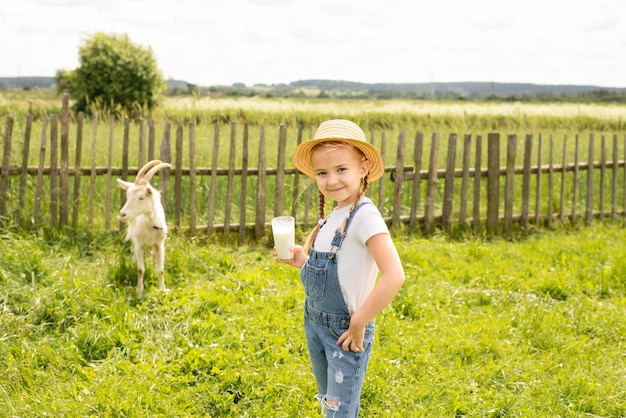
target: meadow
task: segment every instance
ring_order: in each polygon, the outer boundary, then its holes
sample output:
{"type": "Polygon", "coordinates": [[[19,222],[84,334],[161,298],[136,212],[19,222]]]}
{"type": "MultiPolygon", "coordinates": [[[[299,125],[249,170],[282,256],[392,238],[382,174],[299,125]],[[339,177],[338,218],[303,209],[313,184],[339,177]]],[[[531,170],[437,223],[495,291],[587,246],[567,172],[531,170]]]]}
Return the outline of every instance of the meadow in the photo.
{"type": "MultiPolygon", "coordinates": [[[[206,237],[185,238],[173,235],[167,241],[166,273],[170,294],[157,291],[155,275],[149,270],[143,296],[134,291],[134,269],[129,260],[127,245],[117,235],[43,231],[34,236],[4,231],[0,255],[0,368],[0,417],[316,417],[319,412],[301,324],[303,293],[296,269],[273,262],[269,245],[229,247],[206,237]]],[[[545,231],[520,241],[466,239],[458,242],[441,236],[425,239],[405,233],[394,236],[406,270],[407,282],[391,305],[379,316],[373,357],[363,392],[362,417],[622,417],[626,416],[626,372],[623,366],[626,353],[626,232],[621,224],[598,224],[587,228],[545,231]]]]}
{"type": "MultiPolygon", "coordinates": [[[[152,269],[147,272],[145,294],[139,295],[134,289],[136,272],[122,232],[93,230],[85,227],[54,229],[46,226],[25,230],[11,223],[0,231],[0,369],[0,417],[319,417],[302,325],[303,290],[296,270],[272,261],[270,238],[234,245],[215,235],[171,233],[166,243],[166,283],[172,292],[158,292],[152,269]]],[[[373,357],[363,390],[362,417],[626,417],[626,247],[623,220],[606,220],[587,227],[556,224],[514,240],[436,233],[427,238],[405,228],[392,231],[407,274],[407,282],[391,305],[379,316],[373,357]]],[[[420,126],[444,133],[459,129],[539,129],[548,134],[599,132],[624,133],[623,106],[560,104],[382,102],[191,98],[175,98],[154,117],[161,121],[209,123],[251,119],[268,125],[314,123],[329,117],[347,117],[379,127],[420,126]]],[[[37,119],[58,111],[58,102],[39,95],[30,104],[23,95],[13,98],[0,93],[0,115],[13,114],[21,121],[30,112],[37,119]]],[[[300,231],[297,238],[301,242],[308,231],[300,231]]]]}

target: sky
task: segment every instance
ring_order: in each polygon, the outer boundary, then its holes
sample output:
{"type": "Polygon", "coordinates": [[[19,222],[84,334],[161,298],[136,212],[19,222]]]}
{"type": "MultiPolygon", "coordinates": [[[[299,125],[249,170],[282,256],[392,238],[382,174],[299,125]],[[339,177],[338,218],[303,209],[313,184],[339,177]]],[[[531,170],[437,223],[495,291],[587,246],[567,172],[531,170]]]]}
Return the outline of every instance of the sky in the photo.
{"type": "Polygon", "coordinates": [[[78,67],[78,48],[96,32],[129,36],[132,43],[152,49],[157,65],[164,77],[203,86],[243,84],[276,84],[308,79],[342,80],[369,83],[494,82],[626,87],[626,0],[531,0],[517,1],[487,0],[98,0],[13,0],[0,3],[0,77],[55,76],[57,70],[72,70],[78,67]]]}

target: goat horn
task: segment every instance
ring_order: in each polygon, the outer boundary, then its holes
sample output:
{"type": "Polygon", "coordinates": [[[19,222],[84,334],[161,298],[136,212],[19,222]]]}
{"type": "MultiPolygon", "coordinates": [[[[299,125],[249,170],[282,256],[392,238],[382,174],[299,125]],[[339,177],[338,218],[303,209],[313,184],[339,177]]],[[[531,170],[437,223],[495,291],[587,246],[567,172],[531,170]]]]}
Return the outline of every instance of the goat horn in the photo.
{"type": "MultiPolygon", "coordinates": [[[[162,161],[158,160],[152,160],[144,165],[140,170],[137,175],[135,181],[136,186],[137,185],[144,181],[143,180],[143,179],[147,171],[152,167],[158,164],[162,163],[162,161]]],[[[149,178],[148,181],[149,183],[149,178]]]]}
{"type": "Polygon", "coordinates": [[[148,184],[156,172],[163,168],[170,168],[171,164],[167,163],[159,162],[159,164],[151,168],[145,175],[140,182],[148,184]]]}

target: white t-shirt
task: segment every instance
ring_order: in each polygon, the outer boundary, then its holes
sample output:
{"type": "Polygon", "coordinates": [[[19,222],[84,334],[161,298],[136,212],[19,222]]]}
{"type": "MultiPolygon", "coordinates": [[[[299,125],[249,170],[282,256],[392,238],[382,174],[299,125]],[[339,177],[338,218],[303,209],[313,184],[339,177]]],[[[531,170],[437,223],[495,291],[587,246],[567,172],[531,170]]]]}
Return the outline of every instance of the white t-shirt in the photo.
{"type": "MultiPolygon", "coordinates": [[[[337,266],[340,286],[342,294],[351,315],[360,307],[372,290],[375,284],[379,270],[365,243],[373,236],[382,233],[390,234],[388,228],[378,208],[373,204],[365,204],[358,209],[347,229],[347,234],[342,243],[341,249],[337,251],[337,266]]],[[[331,243],[337,229],[348,215],[351,205],[335,210],[327,217],[325,225],[321,228],[313,246],[317,252],[329,252],[331,248],[331,243]]],[[[367,197],[362,200],[372,202],[367,197]]]]}

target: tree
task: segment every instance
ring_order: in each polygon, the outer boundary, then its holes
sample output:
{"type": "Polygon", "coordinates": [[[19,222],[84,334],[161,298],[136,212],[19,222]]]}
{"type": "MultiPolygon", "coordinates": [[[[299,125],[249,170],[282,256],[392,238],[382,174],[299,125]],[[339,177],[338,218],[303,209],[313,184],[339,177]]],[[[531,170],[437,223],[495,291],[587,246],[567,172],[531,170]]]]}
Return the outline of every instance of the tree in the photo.
{"type": "Polygon", "coordinates": [[[77,100],[73,107],[75,111],[89,111],[92,104],[98,109],[115,114],[124,114],[132,116],[139,116],[146,110],[151,110],[157,107],[161,94],[165,89],[165,83],[159,70],[150,47],[146,48],[132,43],[127,35],[109,35],[98,31],[79,48],[79,68],[69,72],[57,72],[58,85],[69,86],[70,95],[77,100]]]}

